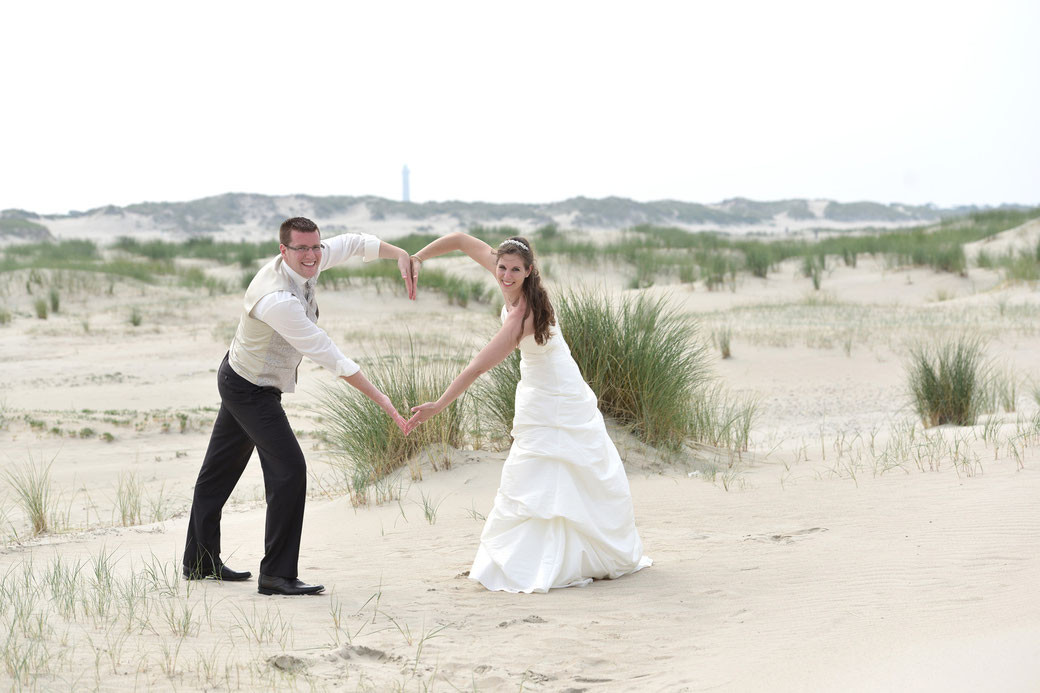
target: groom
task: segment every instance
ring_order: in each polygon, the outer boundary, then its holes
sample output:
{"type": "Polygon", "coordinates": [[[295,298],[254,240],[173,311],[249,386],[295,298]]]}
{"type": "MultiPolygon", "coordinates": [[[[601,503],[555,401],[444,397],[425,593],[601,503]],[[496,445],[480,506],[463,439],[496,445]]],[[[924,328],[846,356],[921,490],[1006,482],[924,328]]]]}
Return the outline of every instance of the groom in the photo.
{"type": "Polygon", "coordinates": [[[410,299],[416,294],[408,253],[367,234],[344,234],[322,241],[316,223],[299,216],[286,220],[280,227],[280,254],[260,269],[247,288],[237,331],[216,376],[221,404],[194,491],[183,561],[183,573],[186,579],[214,578],[226,581],[249,580],[251,572],[231,570],[220,558],[220,522],[222,509],[243,472],[256,447],[264,477],[267,505],[264,557],[261,562],[257,591],[266,595],[298,595],[319,593],[325,588],[298,580],[298,562],[306,492],[306,466],[304,456],[280,402],[283,392],[294,392],[299,363],[304,355],[336,374],[380,406],[404,432],[406,423],[385,394],[367,380],[356,363],[342,354],[326,333],[315,324],[319,314],[314,288],[319,272],[361,254],[366,262],[377,258],[396,259],[410,299]]]}

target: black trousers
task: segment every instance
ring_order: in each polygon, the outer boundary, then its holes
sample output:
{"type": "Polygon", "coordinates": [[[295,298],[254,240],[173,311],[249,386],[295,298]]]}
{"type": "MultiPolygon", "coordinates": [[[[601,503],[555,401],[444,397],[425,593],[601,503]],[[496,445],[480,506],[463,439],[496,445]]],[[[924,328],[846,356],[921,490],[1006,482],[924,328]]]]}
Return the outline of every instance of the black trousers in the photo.
{"type": "Polygon", "coordinates": [[[183,562],[187,569],[210,572],[220,560],[220,522],[223,507],[241,476],[255,447],[258,452],[264,478],[267,506],[265,537],[265,555],[260,565],[260,574],[288,578],[298,578],[298,561],[306,495],[306,463],[301,449],[281,405],[281,391],[276,388],[256,386],[238,375],[230,366],[226,355],[218,371],[217,380],[221,403],[204,460],[195,486],[183,562]]]}

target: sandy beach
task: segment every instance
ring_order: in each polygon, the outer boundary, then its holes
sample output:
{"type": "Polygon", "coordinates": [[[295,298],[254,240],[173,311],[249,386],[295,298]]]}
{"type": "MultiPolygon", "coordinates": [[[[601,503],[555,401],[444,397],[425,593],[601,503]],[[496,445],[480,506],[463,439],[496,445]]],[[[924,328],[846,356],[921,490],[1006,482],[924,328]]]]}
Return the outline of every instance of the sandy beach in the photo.
{"type": "MultiPolygon", "coordinates": [[[[34,537],[10,485],[0,482],[2,620],[9,627],[0,674],[4,687],[49,690],[336,690],[623,691],[1034,691],[1040,689],[1040,561],[1040,404],[1040,293],[1027,283],[1005,283],[995,270],[972,268],[966,276],[902,267],[864,256],[855,268],[834,264],[817,292],[789,260],[763,280],[742,275],[731,289],[707,292],[702,285],[659,284],[641,291],[663,296],[697,327],[696,338],[711,344],[713,332],[730,329],[733,357],[723,360],[713,345],[711,368],[729,393],[759,402],[748,451],[739,453],[697,445],[672,458],[647,448],[618,426],[610,427],[628,470],[638,526],[653,567],[623,578],[537,596],[490,593],[466,577],[506,454],[500,445],[432,453],[443,462],[413,481],[405,469],[396,480],[401,498],[378,506],[352,507],[322,432],[316,401],[333,376],[305,360],[298,391],[282,400],[308,458],[310,481],[300,564],[302,579],[325,584],[325,594],[303,598],[261,597],[254,581],[189,583],[177,578],[192,490],[219,401],[214,374],[236,326],[240,296],[69,273],[44,279],[61,289],[61,309],[44,320],[35,318],[28,269],[0,274],[0,293],[14,318],[0,328],[0,461],[7,470],[50,461],[57,529],[34,537]],[[905,367],[908,343],[961,332],[985,339],[986,353],[1018,383],[1012,409],[984,415],[976,426],[923,429],[910,404],[905,367]],[[108,602],[61,604],[58,568],[79,564],[82,580],[115,585],[108,602]],[[118,486],[131,478],[140,483],[141,518],[125,527],[118,486]]],[[[430,291],[410,303],[399,290],[359,283],[320,293],[321,325],[364,369],[390,341],[409,334],[424,348],[451,343],[471,355],[497,325],[493,305],[454,306],[430,291]]],[[[223,514],[224,557],[231,566],[256,573],[263,549],[265,491],[255,457],[223,514]]],[[[553,262],[550,290],[584,283],[610,295],[629,291],[616,273],[553,262]]],[[[462,276],[475,276],[462,259],[444,259],[439,266],[462,276]]],[[[1035,243],[1015,230],[993,247],[1035,243]]]]}

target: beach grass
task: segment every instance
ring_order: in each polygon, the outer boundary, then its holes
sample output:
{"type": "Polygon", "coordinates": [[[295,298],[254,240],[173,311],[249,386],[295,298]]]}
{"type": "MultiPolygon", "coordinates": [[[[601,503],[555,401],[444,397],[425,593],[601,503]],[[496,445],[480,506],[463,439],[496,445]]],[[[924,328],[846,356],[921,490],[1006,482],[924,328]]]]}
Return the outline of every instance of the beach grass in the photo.
{"type": "Polygon", "coordinates": [[[134,473],[127,472],[120,475],[117,488],[117,506],[122,526],[138,525],[142,523],[142,484],[138,475],[134,473]]]}
{"type": "Polygon", "coordinates": [[[925,426],[931,427],[949,423],[959,426],[973,426],[984,405],[985,391],[988,375],[988,365],[985,358],[983,343],[976,337],[963,336],[932,344],[918,344],[911,348],[907,371],[908,383],[914,406],[925,426]]]}
{"type": "MultiPolygon", "coordinates": [[[[341,380],[334,385],[323,387],[316,408],[322,418],[320,425],[335,467],[341,474],[354,505],[368,504],[373,485],[409,463],[413,478],[422,478],[414,458],[424,449],[431,446],[461,447],[463,440],[463,410],[465,395],[455,401],[436,417],[404,436],[390,418],[370,400],[341,380]]],[[[367,377],[389,397],[394,407],[408,419],[411,406],[437,400],[462,368],[462,360],[444,352],[431,357],[418,352],[414,341],[409,340],[404,344],[388,346],[381,352],[388,355],[365,364],[364,371],[367,377]]]]}
{"type": "Polygon", "coordinates": [[[511,439],[511,432],[515,410],[515,400],[516,386],[520,379],[520,353],[517,348],[505,360],[479,379],[474,386],[475,399],[482,414],[481,419],[485,428],[493,439],[511,439]]]}
{"type": "Polygon", "coordinates": [[[720,351],[721,359],[728,359],[732,357],[731,345],[732,333],[732,328],[727,325],[718,329],[713,332],[713,339],[720,351]]]}
{"type": "Polygon", "coordinates": [[[604,414],[632,427],[638,438],[654,446],[677,449],[692,431],[691,403],[709,379],[706,348],[693,339],[697,326],[680,316],[662,299],[626,296],[613,303],[589,291],[581,290],[560,294],[555,302],[562,332],[586,381],[598,397],[599,407],[604,414]]]}
{"type": "Polygon", "coordinates": [[[13,492],[30,526],[33,536],[48,532],[54,524],[52,520],[55,508],[56,498],[52,488],[50,473],[54,458],[46,462],[35,460],[30,456],[27,464],[3,470],[3,477],[13,492]]]}
{"type": "MultiPolygon", "coordinates": [[[[437,268],[423,269],[419,279],[419,290],[439,292],[447,298],[448,303],[465,307],[471,302],[487,303],[492,299],[493,291],[488,282],[461,278],[437,268]]],[[[374,262],[359,267],[343,266],[333,268],[323,271],[319,277],[319,282],[337,289],[341,286],[351,286],[355,282],[372,282],[391,291],[404,291],[404,285],[397,265],[390,262],[374,262]]]]}
{"type": "MultiPolygon", "coordinates": [[[[583,376],[596,395],[601,412],[631,430],[638,440],[653,446],[674,451],[689,440],[746,450],[755,408],[753,401],[730,398],[709,373],[707,348],[695,340],[696,326],[670,309],[664,299],[626,296],[614,304],[590,291],[580,290],[564,293],[556,302],[559,325],[583,376]]],[[[520,378],[520,353],[515,350],[508,360],[490,371],[478,384],[476,394],[492,433],[506,436],[512,427],[516,386],[520,378]]]]}

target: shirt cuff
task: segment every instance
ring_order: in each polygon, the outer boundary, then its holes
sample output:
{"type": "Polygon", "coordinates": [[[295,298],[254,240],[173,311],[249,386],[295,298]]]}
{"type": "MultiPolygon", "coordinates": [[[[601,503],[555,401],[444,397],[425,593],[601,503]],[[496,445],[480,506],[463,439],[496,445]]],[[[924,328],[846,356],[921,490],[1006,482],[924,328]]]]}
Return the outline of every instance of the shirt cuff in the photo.
{"type": "Polygon", "coordinates": [[[364,240],[363,261],[367,262],[378,259],[379,257],[380,240],[374,236],[367,234],[361,234],[364,240]]]}
{"type": "Polygon", "coordinates": [[[355,374],[360,371],[360,366],[352,360],[344,357],[343,359],[337,361],[336,366],[336,372],[337,376],[348,377],[355,374]]]}

